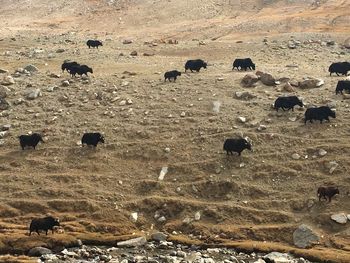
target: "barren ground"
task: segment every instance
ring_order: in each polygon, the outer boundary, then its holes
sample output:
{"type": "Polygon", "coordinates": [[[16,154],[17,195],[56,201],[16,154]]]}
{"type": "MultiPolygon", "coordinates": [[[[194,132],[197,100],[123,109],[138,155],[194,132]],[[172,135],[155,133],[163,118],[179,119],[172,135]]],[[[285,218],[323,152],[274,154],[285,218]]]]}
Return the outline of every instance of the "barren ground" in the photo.
{"type": "Polygon", "coordinates": [[[58,244],[74,244],[76,237],[87,243],[115,244],[115,240],[155,229],[177,234],[170,238],[183,242],[199,242],[232,246],[247,250],[276,250],[293,252],[319,261],[350,262],[349,222],[343,226],[331,221],[330,215],[341,212],[350,213],[349,142],[350,120],[349,101],[334,92],[336,84],[342,77],[329,77],[328,67],[331,62],[349,60],[350,53],[340,45],[349,35],[349,1],[327,1],[317,8],[300,3],[290,6],[281,1],[271,6],[260,6],[258,1],[246,1],[242,9],[233,1],[234,13],[230,12],[225,1],[205,5],[198,1],[179,1],[165,6],[159,1],[126,1],[119,7],[90,0],[80,9],[81,1],[69,1],[68,5],[37,1],[10,1],[1,7],[5,15],[1,17],[0,66],[12,74],[19,68],[33,63],[40,70],[34,75],[16,77],[6,99],[11,105],[9,109],[0,113],[0,125],[12,124],[0,149],[0,252],[25,253],[30,247],[45,244],[52,247],[58,244]],[[252,57],[258,70],[270,73],[277,78],[287,77],[296,80],[311,77],[323,78],[325,85],[320,88],[308,90],[296,88],[294,94],[303,98],[305,104],[323,105],[331,102],[336,105],[337,118],[328,123],[303,124],[304,108],[278,114],[270,107],[277,96],[283,95],[282,86],[268,87],[260,83],[254,88],[242,88],[240,82],[246,72],[232,71],[232,60],[239,57],[252,57]],[[65,233],[43,237],[25,235],[31,218],[48,213],[60,217],[65,233]],[[292,233],[302,223],[309,225],[323,237],[319,245],[307,250],[296,249],[293,244],[292,233]],[[176,83],[164,83],[162,75],[166,71],[176,69],[183,71],[185,61],[191,58],[202,58],[211,64],[199,73],[183,73],[176,83]],[[241,156],[226,156],[222,149],[225,138],[246,135],[252,140],[254,152],[244,151],[241,156]],[[65,58],[91,66],[95,73],[86,81],[61,73],[60,66],[65,58]],[[43,133],[46,142],[33,150],[21,151],[17,137],[30,131],[43,133]],[[77,145],[83,133],[89,131],[99,131],[105,134],[106,142],[95,150],[77,145]],[[331,184],[339,186],[340,194],[330,203],[318,202],[316,195],[317,186],[331,184]],[[29,88],[41,88],[42,96],[18,105],[14,103],[29,88]],[[292,37],[303,42],[310,39],[315,41],[292,50],[282,48],[292,37]],[[84,41],[95,37],[105,44],[100,50],[87,48],[84,41]],[[249,100],[238,100],[234,95],[236,91],[248,91],[257,97],[249,100]],[[193,218],[198,210],[202,218],[189,224],[182,223],[185,218],[193,218]],[[157,180],[163,166],[170,167],[164,181],[157,180]],[[335,160],[339,165],[331,175],[326,165],[335,160]],[[184,6],[199,16],[180,15],[184,6]],[[336,46],[322,46],[319,41],[336,40],[336,46]],[[134,224],[130,219],[131,212],[138,212],[138,221],[134,224]],[[213,102],[221,102],[220,112],[213,112],[213,102]],[[166,222],[158,222],[153,216],[157,213],[166,218],[166,222]],[[69,80],[72,84],[66,88],[61,85],[62,80],[69,80]],[[120,101],[132,99],[132,104],[120,106],[120,101]],[[245,124],[236,120],[239,115],[248,118],[245,124]],[[324,157],[318,156],[319,148],[328,151],[324,157]],[[177,39],[179,44],[164,44],[170,39],[177,39]],[[126,46],[121,42],[126,38],[134,41],[126,46]],[[291,156],[297,152],[302,158],[295,161],[291,156]],[[266,130],[257,131],[260,124],[267,126],[266,130]],[[135,50],[140,54],[134,57],[128,55],[135,50]],[[59,78],[50,77],[51,73],[61,74],[59,78]],[[156,47],[143,42],[157,42],[156,47]],[[64,53],[55,53],[60,48],[64,48],[64,53]],[[285,67],[293,63],[299,67],[285,67]],[[56,87],[51,93],[47,87],[56,87]],[[155,56],[142,56],[145,52],[155,56]]]}

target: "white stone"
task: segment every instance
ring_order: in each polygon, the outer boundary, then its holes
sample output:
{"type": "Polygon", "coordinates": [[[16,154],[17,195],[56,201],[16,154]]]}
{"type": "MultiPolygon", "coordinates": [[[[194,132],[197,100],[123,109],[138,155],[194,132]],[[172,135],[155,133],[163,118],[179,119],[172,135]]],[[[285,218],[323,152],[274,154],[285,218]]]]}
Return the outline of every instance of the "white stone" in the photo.
{"type": "Polygon", "coordinates": [[[195,214],[194,219],[197,221],[199,221],[201,217],[201,215],[200,211],[197,211],[195,214]]]}
{"type": "Polygon", "coordinates": [[[138,213],[137,212],[133,212],[132,214],[131,212],[130,219],[133,223],[136,223],[138,219],[138,213]]]}
{"type": "Polygon", "coordinates": [[[299,160],[300,159],[300,155],[298,153],[294,153],[293,155],[292,153],[292,158],[295,160],[299,160]]]}
{"type": "Polygon", "coordinates": [[[325,156],[327,153],[328,152],[323,149],[320,149],[318,153],[320,156],[325,156]]]}
{"type": "Polygon", "coordinates": [[[119,102],[119,105],[122,106],[126,105],[127,101],[125,100],[123,100],[119,102]]]}
{"type": "Polygon", "coordinates": [[[147,242],[146,238],[144,237],[139,237],[137,238],[136,238],[124,241],[118,242],[117,245],[119,247],[136,247],[145,245],[147,242]]]}
{"type": "Polygon", "coordinates": [[[336,222],[340,224],[346,224],[348,219],[346,214],[344,213],[338,213],[340,214],[335,214],[331,215],[331,219],[336,222]]]}
{"type": "Polygon", "coordinates": [[[238,119],[238,121],[242,122],[240,123],[245,123],[246,122],[246,118],[244,117],[239,116],[237,119],[238,119]]]}
{"type": "Polygon", "coordinates": [[[164,180],[164,178],[168,171],[168,167],[162,167],[161,171],[159,175],[158,180],[164,180]]]}

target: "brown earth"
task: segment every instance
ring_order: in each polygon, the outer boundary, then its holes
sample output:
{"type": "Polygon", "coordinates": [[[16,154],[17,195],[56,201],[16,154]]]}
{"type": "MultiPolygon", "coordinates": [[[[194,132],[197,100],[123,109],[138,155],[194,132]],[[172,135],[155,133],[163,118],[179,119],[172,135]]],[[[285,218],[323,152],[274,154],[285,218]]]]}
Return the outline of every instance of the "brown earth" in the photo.
{"type": "Polygon", "coordinates": [[[350,262],[349,223],[341,225],[331,221],[330,214],[341,212],[350,213],[349,178],[349,102],[341,96],[333,94],[336,84],[342,77],[329,77],[328,68],[330,62],[348,60],[350,53],[340,45],[349,35],[349,1],[321,1],[320,7],[300,0],[290,5],[281,0],[265,6],[262,1],[187,1],[122,1],[109,5],[102,1],[9,1],[2,5],[0,53],[1,67],[12,72],[31,63],[39,68],[39,72],[29,77],[23,75],[16,78],[6,99],[11,103],[10,109],[0,113],[0,124],[12,124],[0,152],[0,176],[2,184],[0,211],[0,252],[24,254],[31,247],[45,244],[49,247],[75,244],[77,237],[84,242],[113,245],[118,240],[156,229],[175,233],[172,240],[231,246],[246,250],[288,251],[319,261],[350,262]],[[318,89],[304,90],[296,88],[294,94],[302,97],[305,104],[323,105],[330,102],[336,103],[337,118],[328,123],[302,124],[304,108],[278,116],[271,107],[276,97],[283,94],[282,86],[268,87],[260,83],[254,88],[241,88],[240,81],[245,73],[231,70],[232,60],[238,57],[251,57],[260,71],[268,72],[277,78],[286,77],[300,81],[305,75],[325,79],[325,85],[318,89]],[[64,233],[48,236],[26,235],[31,218],[48,213],[60,217],[64,233]],[[320,244],[309,250],[295,249],[291,233],[302,223],[310,225],[323,237],[320,244]],[[165,71],[175,69],[183,71],[184,62],[190,58],[202,58],[209,62],[208,69],[197,73],[183,73],[176,83],[164,83],[162,75],[165,71]],[[67,73],[62,74],[59,69],[64,59],[71,59],[93,67],[94,73],[86,84],[79,78],[71,79],[67,73]],[[247,135],[253,142],[253,152],[245,151],[241,156],[227,156],[222,150],[224,138],[247,135]],[[44,133],[46,142],[34,150],[21,151],[17,137],[30,131],[44,133]],[[105,133],[106,143],[95,150],[76,145],[85,131],[99,131],[105,133]],[[326,184],[338,185],[341,193],[330,203],[318,202],[316,195],[317,187],[326,184]],[[15,106],[15,100],[23,97],[29,85],[42,90],[42,97],[15,106]],[[86,39],[96,37],[105,43],[99,50],[86,48],[86,39]],[[301,41],[313,40],[293,50],[283,48],[291,37],[301,41]],[[235,91],[249,91],[257,97],[247,101],[234,98],[235,91]],[[182,223],[186,217],[193,218],[196,211],[201,212],[201,220],[188,224],[182,223]],[[170,167],[163,182],[157,179],[162,166],[170,167]],[[331,175],[325,165],[335,160],[339,165],[331,175]],[[130,212],[138,212],[139,218],[135,224],[130,221],[130,212]],[[325,47],[321,41],[335,40],[339,44],[325,47]],[[157,212],[167,220],[162,224],[153,217],[157,212]],[[132,99],[132,105],[119,106],[120,100],[132,99]],[[62,87],[61,82],[66,79],[73,82],[69,87],[62,87]],[[213,102],[220,102],[219,113],[213,111],[213,102]],[[237,116],[247,117],[247,123],[237,122],[237,116]],[[317,156],[320,148],[328,151],[324,157],[317,156]],[[129,45],[121,44],[125,37],[134,41],[129,45]],[[170,39],[177,39],[179,44],[164,44],[170,39]],[[301,160],[292,159],[292,153],[299,153],[301,160]],[[259,124],[267,125],[266,130],[257,131],[259,124]],[[53,92],[47,92],[47,87],[58,86],[53,92]],[[49,77],[50,73],[61,74],[60,78],[49,77]],[[140,56],[128,56],[135,49],[140,56]],[[63,53],[55,53],[60,48],[66,49],[63,53]],[[295,63],[299,68],[285,66],[295,63]],[[158,42],[154,46],[143,42],[158,42]],[[141,56],[145,52],[155,56],[141,56]]]}

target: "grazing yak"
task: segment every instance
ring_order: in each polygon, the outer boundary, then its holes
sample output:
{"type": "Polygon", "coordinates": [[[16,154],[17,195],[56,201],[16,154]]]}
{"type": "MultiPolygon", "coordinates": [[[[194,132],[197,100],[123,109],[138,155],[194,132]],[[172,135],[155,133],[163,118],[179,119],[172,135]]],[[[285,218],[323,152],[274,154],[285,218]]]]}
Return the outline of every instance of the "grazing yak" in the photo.
{"type": "Polygon", "coordinates": [[[244,138],[240,138],[238,139],[226,139],[224,143],[223,149],[227,152],[227,156],[230,152],[232,156],[233,154],[233,152],[237,152],[240,157],[242,151],[245,149],[252,150],[250,142],[246,139],[244,138]]]}
{"type": "Polygon", "coordinates": [[[237,69],[238,70],[246,70],[244,71],[248,70],[246,69],[255,70],[255,65],[250,58],[246,58],[242,59],[235,59],[233,63],[233,67],[232,69],[233,71],[236,67],[237,69]]]}
{"type": "Polygon", "coordinates": [[[177,77],[177,76],[181,76],[181,72],[180,72],[176,70],[172,70],[174,71],[169,71],[164,74],[165,82],[168,79],[170,83],[172,78],[173,80],[174,78],[174,82],[176,81],[177,77]]]}
{"type": "Polygon", "coordinates": [[[86,144],[87,145],[93,145],[95,148],[99,142],[103,143],[105,142],[104,139],[103,135],[100,134],[102,133],[84,133],[84,134],[81,140],[82,145],[86,144]]]}
{"type": "Polygon", "coordinates": [[[185,73],[188,69],[192,71],[191,72],[195,71],[199,72],[202,67],[206,69],[207,65],[207,63],[200,59],[195,59],[197,60],[188,60],[185,65],[185,73]]]}
{"type": "Polygon", "coordinates": [[[52,235],[54,232],[54,227],[56,226],[60,226],[60,224],[59,219],[55,218],[54,218],[51,216],[46,216],[48,217],[41,218],[37,218],[32,220],[30,224],[29,231],[29,236],[30,236],[32,232],[37,232],[38,235],[40,235],[39,231],[42,230],[46,232],[46,236],[48,234],[48,230],[52,230],[52,235]]]}
{"type": "Polygon", "coordinates": [[[298,105],[301,107],[303,107],[303,102],[296,96],[290,96],[286,97],[278,97],[275,102],[274,105],[274,110],[275,108],[277,112],[279,108],[282,108],[283,111],[292,109],[293,112],[294,110],[294,106],[298,105]]]}
{"type": "Polygon", "coordinates": [[[322,186],[318,188],[317,192],[318,198],[319,196],[319,201],[321,201],[321,197],[322,198],[326,200],[328,196],[328,201],[331,202],[332,197],[337,194],[339,194],[339,189],[337,187],[329,186],[322,186]]]}
{"type": "Polygon", "coordinates": [[[330,75],[331,77],[332,73],[336,73],[338,77],[340,75],[338,74],[347,75],[348,71],[350,71],[350,63],[348,62],[338,62],[336,63],[332,63],[329,68],[330,75]]]}
{"type": "Polygon", "coordinates": [[[66,69],[68,73],[72,67],[76,66],[80,66],[80,64],[74,61],[75,62],[64,62],[61,66],[61,68],[63,73],[66,69]]]}
{"type": "Polygon", "coordinates": [[[27,146],[35,148],[39,142],[44,142],[41,135],[37,133],[34,133],[30,135],[23,135],[19,136],[20,144],[20,145],[23,151],[26,146],[27,146]]]}
{"type": "Polygon", "coordinates": [[[91,47],[95,48],[96,46],[97,50],[99,46],[103,46],[102,42],[98,40],[88,40],[86,43],[89,48],[91,47]]]}
{"type": "Polygon", "coordinates": [[[70,71],[69,71],[72,77],[75,77],[76,75],[77,74],[81,76],[85,74],[87,76],[88,76],[87,72],[93,73],[93,69],[89,67],[86,65],[77,65],[79,66],[75,66],[71,67],[70,71]]]}
{"type": "Polygon", "coordinates": [[[343,90],[346,90],[349,94],[350,92],[350,80],[341,80],[339,81],[338,82],[336,88],[336,94],[340,93],[343,94],[343,90]]]}
{"type": "Polygon", "coordinates": [[[315,108],[310,108],[306,110],[305,115],[304,123],[306,124],[307,121],[313,122],[313,120],[319,120],[321,124],[323,120],[327,120],[329,123],[329,117],[336,118],[336,113],[333,111],[327,106],[323,106],[315,108]]]}

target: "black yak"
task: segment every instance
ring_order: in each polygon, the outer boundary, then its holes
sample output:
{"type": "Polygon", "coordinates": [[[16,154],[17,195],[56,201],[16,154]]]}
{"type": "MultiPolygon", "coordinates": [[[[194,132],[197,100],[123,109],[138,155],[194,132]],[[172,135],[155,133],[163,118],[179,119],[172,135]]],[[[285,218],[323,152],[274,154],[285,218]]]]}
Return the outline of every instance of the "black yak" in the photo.
{"type": "Polygon", "coordinates": [[[349,94],[350,92],[350,80],[341,80],[339,81],[338,82],[336,88],[336,94],[340,93],[343,94],[343,90],[346,90],[349,94]]]}
{"type": "Polygon", "coordinates": [[[85,74],[87,76],[88,76],[87,72],[93,73],[93,69],[89,67],[86,65],[77,65],[79,66],[75,66],[71,67],[70,71],[69,71],[72,77],[77,75],[75,74],[77,74],[81,76],[85,74]]]}
{"type": "Polygon", "coordinates": [[[181,76],[181,72],[180,72],[176,70],[172,70],[174,71],[169,71],[164,74],[165,82],[168,79],[170,83],[172,78],[173,80],[174,78],[174,82],[176,81],[177,77],[177,76],[181,76]]]}
{"type": "Polygon", "coordinates": [[[245,149],[252,150],[250,142],[246,139],[244,138],[240,138],[238,139],[226,139],[224,143],[223,149],[227,152],[227,156],[229,153],[233,154],[233,152],[237,152],[240,157],[242,151],[245,149]]]}
{"type": "Polygon", "coordinates": [[[23,135],[19,136],[20,144],[23,151],[26,146],[27,146],[35,148],[39,142],[44,142],[41,135],[37,133],[34,133],[30,135],[23,135]]]}
{"type": "Polygon", "coordinates": [[[338,62],[336,63],[332,63],[329,68],[330,75],[331,77],[332,73],[336,73],[338,77],[340,75],[338,74],[347,75],[348,71],[350,71],[350,63],[348,62],[338,62]]]}
{"type": "Polygon", "coordinates": [[[233,66],[232,70],[234,70],[234,68],[237,68],[237,70],[246,70],[244,71],[248,70],[246,69],[255,70],[255,65],[250,58],[246,58],[242,59],[235,59],[233,63],[233,66]]]}
{"type": "Polygon", "coordinates": [[[56,226],[60,226],[60,224],[59,219],[55,218],[54,218],[51,216],[46,216],[48,217],[41,218],[37,218],[32,220],[30,224],[29,231],[29,236],[30,236],[32,232],[37,232],[38,235],[40,235],[39,231],[42,230],[46,232],[46,236],[48,234],[48,230],[52,230],[52,235],[54,232],[54,227],[56,226]]]}
{"type": "Polygon", "coordinates": [[[188,69],[192,71],[191,72],[195,71],[199,72],[202,67],[206,69],[207,65],[207,63],[200,59],[195,59],[197,60],[188,60],[185,65],[185,73],[188,69]]]}
{"type": "Polygon", "coordinates": [[[89,48],[92,47],[94,48],[95,47],[98,49],[99,46],[103,46],[102,42],[98,40],[88,40],[86,43],[89,48]]]}
{"type": "Polygon", "coordinates": [[[99,142],[103,143],[105,142],[104,139],[103,135],[100,134],[102,133],[84,133],[84,134],[81,140],[82,145],[86,144],[87,145],[93,145],[95,148],[99,142]]]}
{"type": "Polygon", "coordinates": [[[78,63],[74,61],[75,62],[64,62],[61,66],[61,67],[63,73],[66,69],[68,73],[69,72],[71,68],[75,66],[79,66],[79,63],[78,63]]]}
{"type": "Polygon", "coordinates": [[[336,113],[333,111],[327,106],[323,106],[315,108],[310,108],[306,110],[305,115],[304,123],[306,124],[307,121],[313,122],[313,120],[319,120],[321,124],[323,120],[327,120],[329,123],[329,117],[336,118],[336,113]]]}
{"type": "Polygon", "coordinates": [[[274,109],[276,109],[278,111],[279,108],[282,108],[283,111],[292,109],[293,112],[294,110],[294,106],[299,105],[297,106],[303,107],[303,102],[296,96],[289,96],[287,97],[278,97],[275,102],[274,105],[274,109]]]}
{"type": "Polygon", "coordinates": [[[319,196],[319,201],[321,201],[321,197],[322,198],[326,200],[328,196],[328,201],[331,202],[332,197],[337,194],[339,194],[339,189],[337,187],[329,186],[322,186],[318,188],[317,192],[318,198],[319,196]]]}

